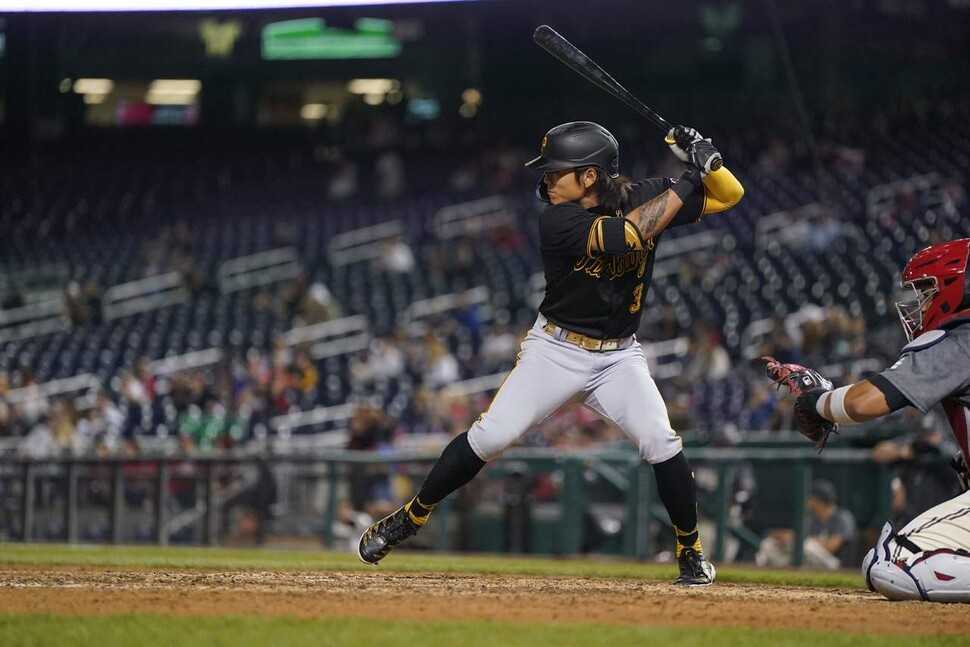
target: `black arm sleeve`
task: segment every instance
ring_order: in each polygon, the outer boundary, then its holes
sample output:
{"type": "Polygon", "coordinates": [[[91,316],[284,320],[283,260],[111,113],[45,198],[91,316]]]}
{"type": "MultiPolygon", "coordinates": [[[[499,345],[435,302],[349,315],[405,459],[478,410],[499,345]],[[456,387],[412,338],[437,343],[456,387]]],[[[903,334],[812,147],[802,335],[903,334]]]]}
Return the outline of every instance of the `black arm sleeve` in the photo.
{"type": "Polygon", "coordinates": [[[882,374],[877,374],[869,378],[870,383],[883,393],[891,412],[894,412],[908,406],[912,406],[912,403],[886,378],[882,374]]]}

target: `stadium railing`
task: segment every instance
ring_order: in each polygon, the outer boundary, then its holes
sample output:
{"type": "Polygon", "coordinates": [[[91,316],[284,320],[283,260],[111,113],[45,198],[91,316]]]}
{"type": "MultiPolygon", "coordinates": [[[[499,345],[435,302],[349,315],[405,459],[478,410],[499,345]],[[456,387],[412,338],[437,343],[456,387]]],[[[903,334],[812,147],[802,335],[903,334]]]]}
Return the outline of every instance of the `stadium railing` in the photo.
{"type": "MultiPolygon", "coordinates": [[[[89,487],[93,479],[102,480],[101,497],[93,506],[89,501],[85,519],[90,519],[92,507],[107,508],[107,531],[100,541],[119,543],[132,540],[124,532],[126,515],[151,511],[151,541],[163,546],[173,541],[173,531],[197,525],[198,530],[176,540],[216,546],[220,541],[221,514],[242,488],[254,486],[253,474],[266,467],[285,478],[315,481],[316,498],[323,500],[320,538],[325,546],[335,547],[334,525],[346,490],[345,481],[351,469],[363,467],[370,473],[402,474],[414,482],[438,454],[428,451],[394,452],[315,451],[255,456],[250,452],[201,453],[190,455],[147,455],[107,458],[89,457],[40,460],[22,457],[0,456],[0,492],[19,503],[17,515],[8,504],[2,517],[5,539],[28,542],[40,540],[93,541],[80,533],[79,497],[82,477],[89,487]],[[134,479],[151,482],[142,504],[134,506],[126,502],[126,487],[134,479]],[[191,501],[179,510],[172,505],[172,484],[177,481],[190,487],[191,501]],[[235,480],[235,489],[226,489],[227,475],[238,474],[238,470],[249,470],[249,477],[235,480]],[[61,529],[54,534],[38,532],[55,526],[61,529]]],[[[559,497],[551,523],[553,528],[550,553],[574,555],[584,551],[591,472],[600,475],[620,494],[624,511],[621,552],[631,558],[645,559],[654,556],[651,523],[666,520],[649,467],[633,451],[607,450],[578,452],[547,449],[512,449],[490,466],[492,482],[508,473],[557,473],[559,497]]],[[[710,547],[714,560],[722,560],[729,533],[748,543],[758,540],[756,532],[729,520],[728,470],[742,460],[782,471],[785,486],[773,492],[776,511],[796,533],[793,565],[803,564],[803,543],[807,528],[806,501],[813,477],[839,470],[848,475],[864,467],[874,476],[861,487],[857,481],[852,495],[875,505],[866,521],[885,520],[890,516],[890,467],[873,464],[869,450],[829,448],[823,457],[806,448],[695,448],[690,460],[714,466],[718,471],[718,495],[705,503],[717,528],[714,546],[710,547]]],[[[426,534],[436,550],[452,549],[450,515],[469,512],[466,504],[456,510],[453,496],[440,507],[432,532],[426,534]]],[[[293,487],[280,482],[279,492],[293,491],[293,487]]],[[[282,504],[293,508],[299,504],[291,501],[282,504]]]]}

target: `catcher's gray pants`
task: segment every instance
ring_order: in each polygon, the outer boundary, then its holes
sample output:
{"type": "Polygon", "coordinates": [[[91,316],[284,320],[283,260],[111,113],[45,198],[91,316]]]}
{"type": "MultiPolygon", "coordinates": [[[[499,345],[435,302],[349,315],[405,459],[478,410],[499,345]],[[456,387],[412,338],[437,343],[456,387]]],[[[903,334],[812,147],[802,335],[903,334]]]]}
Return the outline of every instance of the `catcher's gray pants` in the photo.
{"type": "Polygon", "coordinates": [[[653,464],[668,460],[682,450],[682,441],[671,427],[666,407],[652,377],[639,342],[632,336],[625,340],[616,351],[593,352],[557,339],[543,330],[547,320],[541,315],[522,343],[518,361],[495,396],[489,408],[470,428],[467,439],[479,458],[487,461],[497,457],[533,426],[549,416],[562,405],[576,398],[624,431],[637,445],[642,458],[653,464]]]}

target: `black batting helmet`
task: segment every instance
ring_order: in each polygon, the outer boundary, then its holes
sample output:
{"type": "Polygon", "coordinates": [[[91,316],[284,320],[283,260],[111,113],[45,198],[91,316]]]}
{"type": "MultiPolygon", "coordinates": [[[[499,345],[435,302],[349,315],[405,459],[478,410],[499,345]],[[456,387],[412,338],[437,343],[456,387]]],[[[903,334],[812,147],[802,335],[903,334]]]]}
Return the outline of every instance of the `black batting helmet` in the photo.
{"type": "Polygon", "coordinates": [[[587,166],[595,166],[603,170],[613,179],[619,176],[619,154],[617,141],[610,132],[596,123],[584,121],[577,121],[558,125],[547,132],[543,139],[539,156],[527,163],[525,167],[544,172],[587,166]]]}

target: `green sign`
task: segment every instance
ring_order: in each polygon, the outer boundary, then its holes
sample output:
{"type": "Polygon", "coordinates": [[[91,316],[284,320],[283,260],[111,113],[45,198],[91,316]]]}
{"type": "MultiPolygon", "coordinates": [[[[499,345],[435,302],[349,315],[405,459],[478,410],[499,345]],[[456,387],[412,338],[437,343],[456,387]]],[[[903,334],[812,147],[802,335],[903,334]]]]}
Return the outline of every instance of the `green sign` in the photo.
{"type": "Polygon", "coordinates": [[[392,33],[392,21],[372,18],[361,18],[356,21],[353,30],[327,27],[325,21],[319,18],[307,18],[266,24],[262,32],[262,58],[267,60],[349,59],[360,58],[394,58],[401,54],[401,44],[392,33]]]}

